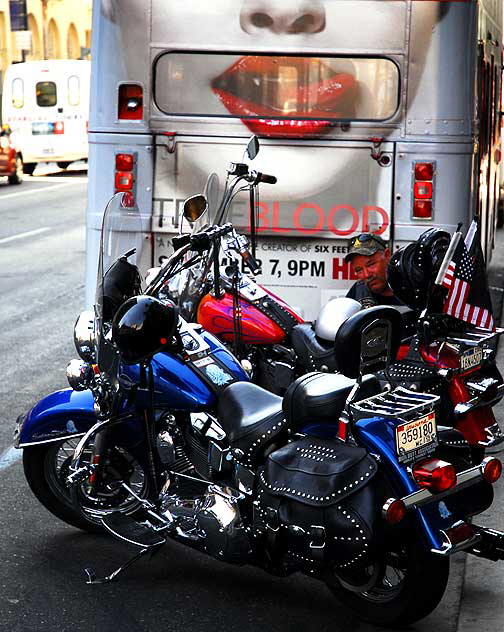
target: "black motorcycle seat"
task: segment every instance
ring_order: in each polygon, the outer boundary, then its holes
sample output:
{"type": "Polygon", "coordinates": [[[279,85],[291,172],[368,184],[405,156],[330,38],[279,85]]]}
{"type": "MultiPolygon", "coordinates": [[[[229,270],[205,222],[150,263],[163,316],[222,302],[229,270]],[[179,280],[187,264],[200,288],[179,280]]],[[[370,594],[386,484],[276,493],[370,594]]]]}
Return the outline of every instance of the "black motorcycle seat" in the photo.
{"type": "Polygon", "coordinates": [[[312,323],[302,323],[292,328],[290,335],[293,348],[299,360],[305,369],[312,371],[318,371],[322,370],[332,372],[336,372],[336,362],[334,348],[334,343],[317,337],[312,323]]]}
{"type": "MultiPolygon", "coordinates": [[[[349,378],[340,373],[332,374],[313,372],[299,378],[289,386],[283,400],[283,408],[289,427],[295,431],[301,430],[303,424],[315,422],[336,422],[339,418],[344,407],[349,394],[356,383],[355,379],[349,378]]],[[[364,376],[353,401],[359,401],[380,393],[382,390],[379,379],[373,374],[364,376]]]]}
{"type": "Polygon", "coordinates": [[[281,434],[286,434],[288,427],[282,409],[282,398],[252,383],[246,382],[235,382],[227,387],[222,393],[219,399],[218,410],[219,420],[228,437],[235,458],[240,462],[249,467],[253,467],[262,462],[265,458],[269,448],[281,434]]]}

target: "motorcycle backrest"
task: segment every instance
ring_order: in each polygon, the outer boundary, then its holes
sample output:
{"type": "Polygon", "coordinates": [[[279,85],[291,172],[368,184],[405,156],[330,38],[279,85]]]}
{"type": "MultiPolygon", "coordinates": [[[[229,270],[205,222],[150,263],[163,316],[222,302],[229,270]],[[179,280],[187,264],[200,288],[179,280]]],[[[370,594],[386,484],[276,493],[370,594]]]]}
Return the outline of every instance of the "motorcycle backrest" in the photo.
{"type": "Polygon", "coordinates": [[[346,320],[340,327],[336,335],[334,346],[337,369],[346,376],[352,378],[386,369],[390,363],[395,360],[402,337],[402,321],[401,316],[397,310],[391,307],[383,306],[376,306],[358,312],[346,320]]]}

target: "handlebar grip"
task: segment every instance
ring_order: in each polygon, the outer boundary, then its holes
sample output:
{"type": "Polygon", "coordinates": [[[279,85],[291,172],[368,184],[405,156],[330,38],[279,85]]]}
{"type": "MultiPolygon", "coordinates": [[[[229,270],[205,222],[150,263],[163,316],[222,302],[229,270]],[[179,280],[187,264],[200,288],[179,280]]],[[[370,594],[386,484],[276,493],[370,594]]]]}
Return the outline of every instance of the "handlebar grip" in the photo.
{"type": "Polygon", "coordinates": [[[172,244],[174,248],[175,251],[186,245],[190,243],[191,236],[186,234],[187,235],[179,235],[172,238],[172,244]]]}
{"type": "Polygon", "coordinates": [[[240,254],[246,264],[254,275],[258,274],[261,270],[261,267],[259,263],[252,255],[248,250],[243,250],[240,254]]]}
{"type": "Polygon", "coordinates": [[[231,223],[227,223],[222,226],[212,226],[198,233],[193,234],[190,238],[191,250],[199,252],[202,252],[210,249],[212,242],[218,239],[233,230],[233,227],[231,223]]]}
{"type": "Polygon", "coordinates": [[[275,176],[259,172],[257,172],[257,182],[272,184],[276,184],[277,182],[277,177],[275,176]]]}

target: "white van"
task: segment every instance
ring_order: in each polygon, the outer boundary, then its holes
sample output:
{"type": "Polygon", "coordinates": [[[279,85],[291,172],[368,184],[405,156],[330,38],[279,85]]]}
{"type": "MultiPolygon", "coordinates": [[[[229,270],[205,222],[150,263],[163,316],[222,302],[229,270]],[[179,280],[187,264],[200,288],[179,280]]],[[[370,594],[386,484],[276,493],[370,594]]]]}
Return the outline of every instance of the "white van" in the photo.
{"type": "Polygon", "coordinates": [[[6,69],[3,90],[2,109],[3,123],[9,125],[17,144],[21,151],[25,173],[32,174],[38,162],[56,162],[60,168],[66,168],[71,162],[82,159],[87,159],[88,153],[87,130],[89,110],[90,62],[83,60],[44,60],[13,64],[6,69]]]}

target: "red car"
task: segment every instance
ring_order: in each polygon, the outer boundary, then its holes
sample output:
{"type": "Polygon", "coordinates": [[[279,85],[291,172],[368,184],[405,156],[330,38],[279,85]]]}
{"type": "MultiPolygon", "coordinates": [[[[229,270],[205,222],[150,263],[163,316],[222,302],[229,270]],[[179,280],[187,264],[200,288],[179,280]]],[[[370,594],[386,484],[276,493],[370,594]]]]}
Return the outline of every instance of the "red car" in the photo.
{"type": "Polygon", "coordinates": [[[11,137],[11,132],[9,126],[3,126],[0,130],[0,176],[7,176],[8,178],[9,184],[21,184],[23,177],[23,163],[21,155],[13,143],[11,137]]]}

